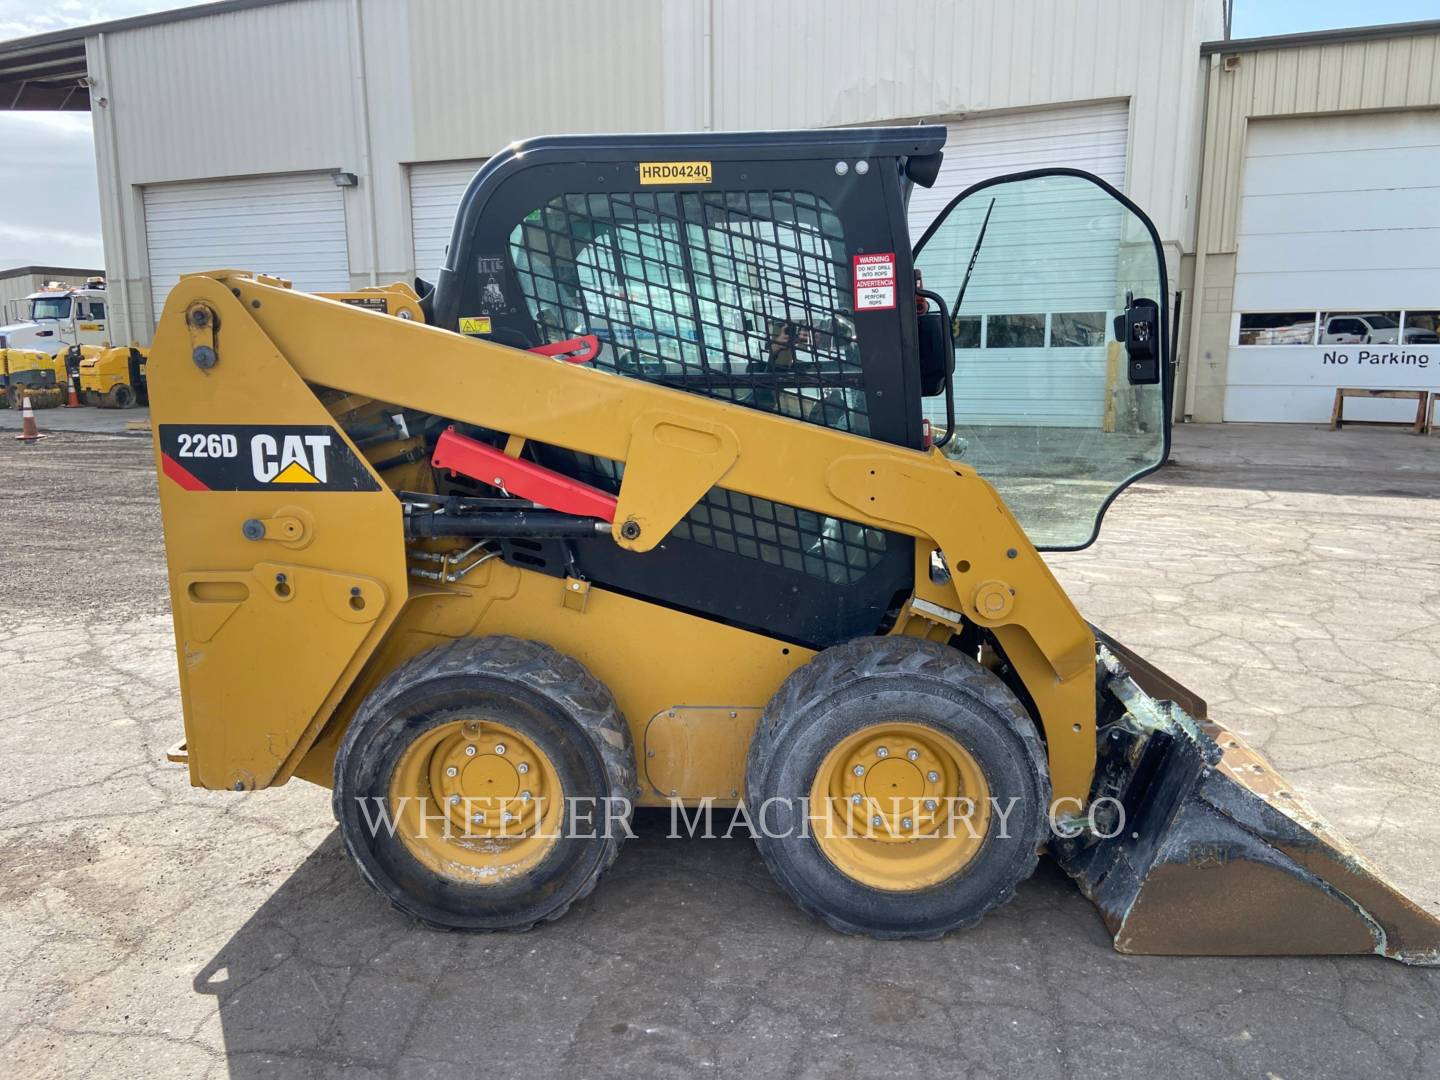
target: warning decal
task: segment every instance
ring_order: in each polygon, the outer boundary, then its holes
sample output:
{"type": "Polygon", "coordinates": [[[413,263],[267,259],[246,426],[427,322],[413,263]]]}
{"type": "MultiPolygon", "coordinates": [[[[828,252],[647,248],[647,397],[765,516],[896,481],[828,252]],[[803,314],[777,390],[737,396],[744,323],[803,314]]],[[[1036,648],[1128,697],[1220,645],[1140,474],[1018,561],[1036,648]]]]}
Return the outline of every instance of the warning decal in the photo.
{"type": "Polygon", "coordinates": [[[466,335],[489,335],[492,331],[492,319],[488,316],[471,316],[459,318],[459,333],[466,335]]]}
{"type": "Polygon", "coordinates": [[[381,489],[369,471],[335,429],[327,425],[160,425],[158,434],[164,475],[188,491],[251,491],[270,490],[377,491],[381,489]]]}
{"type": "Polygon", "coordinates": [[[893,253],[858,254],[853,257],[853,270],[855,293],[855,307],[856,311],[892,309],[896,307],[896,282],[895,257],[893,253]]]}

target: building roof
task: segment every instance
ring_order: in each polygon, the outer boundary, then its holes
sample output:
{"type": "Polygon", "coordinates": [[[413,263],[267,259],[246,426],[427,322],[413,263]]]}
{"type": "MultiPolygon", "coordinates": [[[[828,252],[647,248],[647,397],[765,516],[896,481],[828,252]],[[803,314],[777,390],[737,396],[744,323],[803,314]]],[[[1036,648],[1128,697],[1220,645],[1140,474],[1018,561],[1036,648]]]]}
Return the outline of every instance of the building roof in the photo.
{"type": "Polygon", "coordinates": [[[218,0],[193,6],[81,26],[0,42],[0,110],[45,110],[90,111],[90,102],[85,40],[93,36],[282,3],[289,0],[218,0]]]}
{"type": "Polygon", "coordinates": [[[1201,47],[1201,54],[1254,52],[1264,50],[1326,44],[1339,44],[1394,37],[1440,34],[1440,20],[1419,21],[1376,25],[1261,37],[1204,42],[1201,47]]]}
{"type": "Polygon", "coordinates": [[[11,278],[25,276],[39,276],[47,278],[78,278],[104,276],[103,269],[91,269],[70,267],[38,266],[31,265],[0,270],[0,280],[7,280],[11,278]]]}

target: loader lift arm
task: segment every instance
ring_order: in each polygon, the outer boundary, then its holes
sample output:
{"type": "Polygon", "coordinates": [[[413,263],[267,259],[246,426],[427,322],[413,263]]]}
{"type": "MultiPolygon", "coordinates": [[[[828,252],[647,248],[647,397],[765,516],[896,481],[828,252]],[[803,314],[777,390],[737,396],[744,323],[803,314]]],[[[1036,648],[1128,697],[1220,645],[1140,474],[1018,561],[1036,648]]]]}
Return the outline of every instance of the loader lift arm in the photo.
{"type": "Polygon", "coordinates": [[[1094,764],[1094,636],[1004,504],[976,471],[933,452],[916,451],[647,383],[576,367],[414,323],[379,318],[251,277],[183,278],[163,320],[157,349],[169,362],[163,375],[174,394],[183,382],[220,381],[227,351],[279,355],[303,382],[626,463],[612,533],[615,543],[635,553],[652,550],[711,486],[720,487],[918,538],[914,613],[958,627],[963,620],[993,630],[1036,703],[1045,730],[1054,795],[1087,801],[1094,764]],[[169,336],[187,331],[178,314],[207,308],[219,328],[213,368],[173,362],[197,346],[166,344],[169,336]],[[944,551],[951,581],[936,584],[929,571],[931,550],[944,551]],[[425,378],[394,358],[424,354],[425,378]],[[785,446],[783,471],[760,447],[785,446]]]}

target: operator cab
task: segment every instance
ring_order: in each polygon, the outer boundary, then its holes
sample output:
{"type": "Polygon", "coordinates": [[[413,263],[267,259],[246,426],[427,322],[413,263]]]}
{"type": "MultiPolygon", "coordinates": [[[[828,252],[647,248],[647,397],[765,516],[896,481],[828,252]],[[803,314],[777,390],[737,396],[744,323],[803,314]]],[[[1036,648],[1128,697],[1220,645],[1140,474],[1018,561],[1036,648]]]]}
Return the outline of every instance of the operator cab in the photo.
{"type": "MultiPolygon", "coordinates": [[[[1044,174],[996,182],[955,199],[912,252],[905,209],[912,185],[933,183],[941,166],[943,126],[786,132],[543,138],[516,145],[486,162],[463,196],[429,315],[439,326],[527,350],[580,338],[595,342],[592,367],[918,450],[933,443],[998,486],[1038,547],[1078,547],[1091,541],[1107,502],[1132,478],[1160,464],[1168,438],[1162,378],[1165,297],[1162,264],[1149,222],[1117,193],[1084,174],[1044,174]]],[[[640,558],[603,539],[506,546],[507,560],[557,574],[578,573],[610,587],[818,647],[877,631],[914,584],[911,538],[715,488],[656,550],[640,558]]],[[[609,491],[619,491],[620,464],[534,443],[526,451],[548,467],[609,491]]]]}

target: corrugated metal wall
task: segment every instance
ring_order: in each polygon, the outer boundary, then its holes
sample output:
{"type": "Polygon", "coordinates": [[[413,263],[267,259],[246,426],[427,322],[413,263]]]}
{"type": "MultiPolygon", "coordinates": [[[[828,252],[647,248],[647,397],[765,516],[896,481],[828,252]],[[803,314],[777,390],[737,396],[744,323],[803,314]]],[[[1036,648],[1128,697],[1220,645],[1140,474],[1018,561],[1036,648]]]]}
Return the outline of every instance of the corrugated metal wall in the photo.
{"type": "Polygon", "coordinates": [[[662,18],[663,0],[531,0],[522,4],[468,0],[410,0],[410,62],[413,75],[415,154],[419,161],[489,156],[516,139],[542,134],[631,130],[659,130],[664,128],[662,18]]]}
{"type": "Polygon", "coordinates": [[[1126,190],[1151,212],[1175,259],[1191,231],[1184,199],[1198,137],[1198,84],[1187,76],[1201,41],[1218,34],[1222,0],[918,0],[900,7],[889,0],[555,0],[295,0],[284,4],[158,24],[89,39],[105,243],[134,337],[148,339],[150,303],[141,189],[146,185],[195,179],[335,170],[357,173],[361,184],[344,192],[352,284],[414,272],[407,169],[417,163],[487,156],[516,138],[563,132],[761,128],[956,119],[973,113],[1075,102],[1128,101],[1132,109],[1126,190]]]}
{"type": "Polygon", "coordinates": [[[133,184],[338,167],[350,159],[354,122],[347,27],[351,21],[347,0],[310,1],[221,14],[210,18],[171,22],[109,36],[107,46],[114,87],[114,124],[126,180],[133,184]]]}
{"type": "Polygon", "coordinates": [[[1188,77],[1202,40],[1220,35],[1220,2],[1181,0],[913,0],[901,6],[885,0],[725,0],[714,5],[715,127],[737,129],[783,126],[827,126],[900,119],[940,119],[972,113],[1069,102],[1130,99],[1133,107],[1128,191],[1150,212],[1165,239],[1182,242],[1187,233],[1184,193],[1198,131],[1197,87],[1188,77]]]}
{"type": "Polygon", "coordinates": [[[1227,71],[1219,55],[1212,70],[1202,183],[1207,208],[1198,242],[1212,252],[1234,252],[1247,121],[1252,118],[1440,106],[1440,34],[1309,46],[1237,54],[1238,67],[1227,71]]]}

